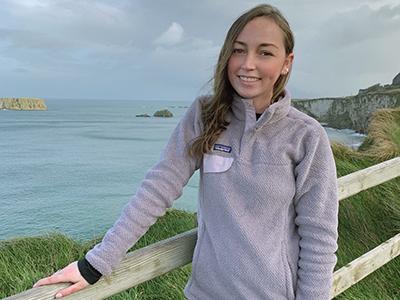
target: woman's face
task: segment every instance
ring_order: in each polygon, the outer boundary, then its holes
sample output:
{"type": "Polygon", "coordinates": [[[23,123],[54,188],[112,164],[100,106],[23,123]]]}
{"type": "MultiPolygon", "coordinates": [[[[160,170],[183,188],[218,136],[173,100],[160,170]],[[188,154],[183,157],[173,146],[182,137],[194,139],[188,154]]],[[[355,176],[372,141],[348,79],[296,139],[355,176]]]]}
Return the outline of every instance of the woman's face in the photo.
{"type": "Polygon", "coordinates": [[[285,50],[283,33],[278,25],[272,19],[264,17],[258,17],[248,22],[234,43],[233,52],[228,62],[228,77],[231,84],[234,89],[241,97],[250,99],[266,105],[270,103],[273,93],[273,87],[280,75],[288,73],[290,67],[293,59],[293,54],[286,55],[285,50]]]}

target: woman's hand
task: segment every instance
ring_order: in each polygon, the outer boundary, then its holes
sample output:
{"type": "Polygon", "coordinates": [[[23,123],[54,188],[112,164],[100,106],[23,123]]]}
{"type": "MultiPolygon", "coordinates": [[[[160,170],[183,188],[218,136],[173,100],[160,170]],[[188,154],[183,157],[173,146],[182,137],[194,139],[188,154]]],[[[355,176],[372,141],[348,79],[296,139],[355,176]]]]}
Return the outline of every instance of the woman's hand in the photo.
{"type": "Polygon", "coordinates": [[[71,294],[80,290],[84,288],[90,284],[81,276],[78,268],[77,261],[70,263],[69,265],[50,276],[39,280],[33,286],[34,288],[39,286],[52,284],[66,282],[70,282],[74,284],[64,289],[57,292],[56,297],[57,299],[71,294]]]}

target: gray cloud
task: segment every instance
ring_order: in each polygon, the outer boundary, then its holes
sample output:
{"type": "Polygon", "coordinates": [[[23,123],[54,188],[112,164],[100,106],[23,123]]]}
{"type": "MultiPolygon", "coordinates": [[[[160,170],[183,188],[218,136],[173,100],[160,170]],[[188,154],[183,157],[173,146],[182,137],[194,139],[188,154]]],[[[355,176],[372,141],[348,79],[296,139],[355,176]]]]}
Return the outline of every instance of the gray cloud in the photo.
{"type": "MultiPolygon", "coordinates": [[[[228,28],[237,16],[247,9],[259,3],[255,1],[235,1],[221,0],[192,1],[176,0],[172,1],[104,0],[61,1],[41,0],[3,0],[0,9],[2,20],[0,27],[0,61],[2,65],[0,80],[7,82],[4,92],[15,95],[36,93],[61,97],[124,98],[155,99],[171,99],[190,100],[199,93],[212,74],[219,50],[228,28]]],[[[332,2],[305,0],[300,3],[287,0],[271,0],[287,17],[295,33],[296,41],[294,70],[289,85],[295,97],[336,96],[349,94],[376,82],[389,82],[400,69],[399,60],[395,59],[400,45],[400,5],[394,0],[339,0],[332,2]]]]}
{"type": "Polygon", "coordinates": [[[184,33],[184,29],[183,28],[179,23],[173,22],[172,23],[165,32],[163,32],[159,37],[158,36],[154,42],[155,44],[169,46],[175,45],[182,41],[184,33]]]}
{"type": "Polygon", "coordinates": [[[0,28],[0,38],[3,43],[6,42],[15,47],[21,49],[44,49],[49,50],[64,49],[70,45],[70,43],[60,39],[51,36],[51,35],[41,32],[33,31],[29,30],[15,29],[0,28]]]}
{"type": "Polygon", "coordinates": [[[400,5],[392,7],[388,5],[380,8],[376,10],[372,9],[367,5],[363,5],[357,9],[334,15],[328,20],[322,24],[322,30],[318,32],[317,36],[315,39],[320,41],[325,46],[347,47],[353,44],[361,43],[367,40],[372,40],[381,39],[386,36],[390,36],[394,33],[398,33],[400,26],[400,5]]]}
{"type": "Polygon", "coordinates": [[[318,95],[343,95],[356,93],[359,88],[364,88],[376,83],[388,83],[400,70],[400,62],[395,58],[400,47],[400,30],[399,6],[393,6],[387,5],[374,9],[366,5],[354,8],[354,9],[336,13],[326,20],[316,29],[301,33],[297,54],[300,58],[296,64],[294,83],[298,86],[310,86],[311,82],[318,83],[318,95]]]}

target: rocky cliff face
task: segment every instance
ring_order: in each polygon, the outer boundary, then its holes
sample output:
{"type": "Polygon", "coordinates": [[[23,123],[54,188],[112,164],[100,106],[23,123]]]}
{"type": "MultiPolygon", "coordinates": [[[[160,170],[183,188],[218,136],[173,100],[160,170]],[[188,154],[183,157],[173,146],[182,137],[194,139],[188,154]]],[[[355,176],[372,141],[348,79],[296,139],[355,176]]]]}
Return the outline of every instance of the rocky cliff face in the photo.
{"type": "Polygon", "coordinates": [[[327,126],[340,129],[349,128],[366,134],[370,116],[376,110],[380,108],[391,108],[400,106],[400,88],[398,92],[386,93],[382,92],[361,94],[342,98],[327,98],[303,100],[293,100],[293,106],[315,118],[322,123],[326,123],[327,126]]]}
{"type": "MultiPolygon", "coordinates": [[[[346,128],[352,129],[362,133],[366,133],[368,128],[369,120],[372,112],[380,108],[391,108],[400,106],[400,85],[395,84],[382,86],[378,83],[366,89],[361,89],[357,95],[338,98],[326,98],[293,100],[292,105],[298,109],[304,112],[330,127],[341,129],[346,128]]],[[[399,77],[400,73],[395,78],[399,77]]]]}
{"type": "Polygon", "coordinates": [[[29,98],[0,98],[0,110],[4,109],[9,110],[47,110],[47,107],[43,99],[29,98]]]}
{"type": "Polygon", "coordinates": [[[400,73],[396,75],[393,80],[392,83],[393,87],[395,85],[400,86],[400,73]]]}

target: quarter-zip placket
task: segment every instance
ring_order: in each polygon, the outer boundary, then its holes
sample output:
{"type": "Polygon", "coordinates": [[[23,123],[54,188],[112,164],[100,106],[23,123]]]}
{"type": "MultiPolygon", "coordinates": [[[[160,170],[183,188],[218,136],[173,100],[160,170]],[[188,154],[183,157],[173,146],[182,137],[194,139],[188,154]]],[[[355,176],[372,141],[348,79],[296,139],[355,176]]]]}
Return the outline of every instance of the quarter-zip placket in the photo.
{"type": "Polygon", "coordinates": [[[245,99],[241,98],[237,95],[235,95],[233,101],[234,101],[232,109],[237,119],[242,123],[243,133],[240,142],[239,157],[246,157],[250,152],[256,136],[266,126],[278,121],[287,115],[291,105],[290,95],[286,89],[285,91],[285,96],[269,106],[267,108],[257,121],[256,119],[255,108],[251,99],[245,99]]]}
{"type": "Polygon", "coordinates": [[[255,135],[257,130],[256,123],[257,123],[255,113],[255,109],[253,105],[252,104],[252,100],[245,99],[241,99],[244,107],[245,113],[244,121],[243,119],[244,125],[244,133],[241,140],[239,157],[246,157],[251,148],[251,147],[254,142],[255,135]]]}

